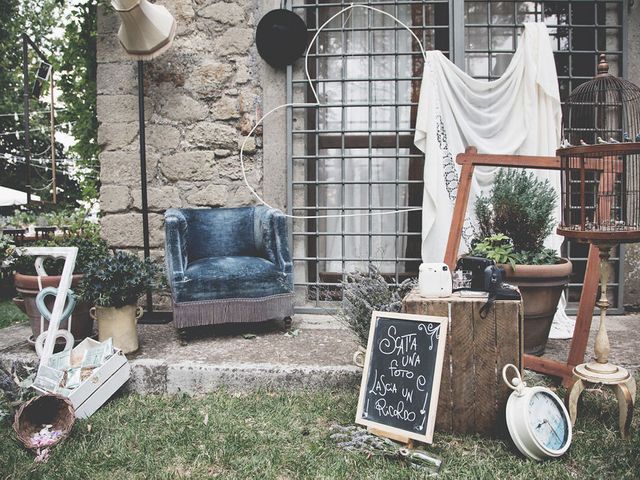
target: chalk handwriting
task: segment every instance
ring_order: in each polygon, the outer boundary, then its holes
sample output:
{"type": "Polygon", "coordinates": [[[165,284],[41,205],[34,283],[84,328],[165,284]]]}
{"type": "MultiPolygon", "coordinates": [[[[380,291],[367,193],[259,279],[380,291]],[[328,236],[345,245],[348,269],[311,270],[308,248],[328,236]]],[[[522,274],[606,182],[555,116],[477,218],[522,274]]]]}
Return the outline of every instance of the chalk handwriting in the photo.
{"type": "Polygon", "coordinates": [[[434,338],[439,339],[440,324],[436,325],[430,323],[426,324],[418,324],[418,330],[423,331],[430,337],[430,343],[429,350],[433,350],[434,344],[434,338]]]}
{"type": "Polygon", "coordinates": [[[417,334],[414,333],[402,335],[398,335],[395,326],[389,326],[386,337],[379,341],[379,351],[386,355],[403,355],[413,351],[417,351],[417,334]]]}
{"type": "Polygon", "coordinates": [[[387,405],[386,399],[382,398],[377,400],[374,406],[379,416],[395,418],[401,420],[412,422],[415,421],[416,416],[415,412],[406,409],[404,401],[399,401],[395,406],[391,405],[387,405]]]}

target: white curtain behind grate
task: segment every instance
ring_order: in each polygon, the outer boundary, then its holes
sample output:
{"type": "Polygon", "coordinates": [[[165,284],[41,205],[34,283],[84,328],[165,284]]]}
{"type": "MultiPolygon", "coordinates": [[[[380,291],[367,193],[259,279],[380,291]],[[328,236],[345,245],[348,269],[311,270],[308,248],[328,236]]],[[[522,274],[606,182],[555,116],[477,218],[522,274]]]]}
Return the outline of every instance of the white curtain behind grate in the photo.
{"type": "MultiPolygon", "coordinates": [[[[344,28],[320,35],[318,46],[320,53],[343,54],[362,54],[357,56],[320,58],[318,65],[318,79],[345,79],[347,82],[324,82],[317,85],[321,103],[342,103],[346,107],[320,108],[318,129],[321,134],[325,131],[342,131],[345,139],[345,149],[322,149],[317,152],[321,158],[318,162],[317,177],[322,184],[318,189],[318,205],[336,209],[327,213],[341,213],[341,207],[363,207],[357,211],[345,211],[344,213],[366,212],[381,207],[396,209],[407,205],[408,185],[399,183],[408,180],[409,158],[396,158],[409,153],[408,149],[384,148],[348,148],[349,136],[371,134],[370,141],[375,142],[375,135],[393,135],[397,129],[410,129],[410,107],[374,106],[381,103],[392,104],[411,102],[411,82],[396,82],[395,77],[411,77],[411,55],[395,56],[396,52],[411,52],[411,35],[390,18],[373,12],[359,10],[344,18],[344,28]],[[375,30],[384,27],[396,27],[401,30],[375,30]],[[390,183],[369,185],[370,182],[386,181],[390,183]],[[363,182],[356,185],[341,182],[363,182]],[[368,56],[369,52],[376,52],[377,56],[368,56]],[[374,158],[383,155],[387,158],[374,158]]],[[[330,259],[320,264],[320,271],[337,272],[366,269],[369,258],[384,272],[394,273],[396,269],[395,258],[405,256],[406,237],[383,236],[379,233],[406,232],[407,218],[406,214],[322,219],[319,223],[319,230],[326,234],[320,237],[319,255],[330,259]]],[[[411,24],[410,9],[400,8],[397,16],[404,22],[411,24]]],[[[336,9],[323,9],[327,17],[337,13],[336,9]]],[[[404,271],[404,262],[398,262],[398,271],[404,271]]]]}

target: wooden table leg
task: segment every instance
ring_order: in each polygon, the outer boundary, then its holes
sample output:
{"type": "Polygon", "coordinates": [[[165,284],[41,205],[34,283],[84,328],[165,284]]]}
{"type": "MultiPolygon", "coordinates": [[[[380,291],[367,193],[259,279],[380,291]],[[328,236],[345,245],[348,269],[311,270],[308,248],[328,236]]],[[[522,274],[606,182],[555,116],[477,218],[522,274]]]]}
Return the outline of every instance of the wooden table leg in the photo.
{"type": "Polygon", "coordinates": [[[629,386],[625,383],[612,386],[615,392],[618,400],[619,408],[619,426],[621,435],[623,439],[628,439],[630,435],[630,428],[633,416],[634,403],[634,399],[631,394],[629,386]]]}

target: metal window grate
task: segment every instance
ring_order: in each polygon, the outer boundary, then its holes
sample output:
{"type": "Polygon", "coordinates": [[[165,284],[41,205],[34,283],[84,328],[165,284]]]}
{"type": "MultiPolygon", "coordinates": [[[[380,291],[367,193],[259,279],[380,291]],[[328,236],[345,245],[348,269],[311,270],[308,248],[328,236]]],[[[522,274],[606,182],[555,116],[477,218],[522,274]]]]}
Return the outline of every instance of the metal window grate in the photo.
{"type": "MultiPolygon", "coordinates": [[[[310,74],[324,106],[316,108],[292,109],[288,112],[288,211],[297,215],[345,214],[378,210],[393,210],[422,205],[423,155],[413,147],[414,124],[422,72],[422,58],[408,31],[388,18],[365,10],[355,10],[350,14],[344,14],[322,31],[309,57],[310,74]]],[[[597,59],[596,52],[606,52],[613,74],[618,74],[622,67],[624,11],[623,1],[580,0],[547,2],[435,0],[431,1],[369,0],[367,4],[391,13],[405,22],[421,38],[426,49],[439,49],[477,78],[491,79],[499,77],[510,62],[523,21],[546,21],[552,35],[562,98],[566,97],[570,90],[593,76],[597,59]]],[[[292,236],[295,282],[298,311],[331,309],[341,297],[340,284],[344,273],[374,263],[391,283],[400,283],[405,277],[416,276],[420,260],[421,212],[404,214],[331,220],[315,219],[293,221],[292,236]]],[[[310,39],[321,24],[351,1],[299,0],[292,9],[306,20],[310,39]]],[[[304,102],[311,98],[302,66],[288,69],[288,101],[304,102]]],[[[580,245],[568,245],[568,253],[574,263],[574,278],[569,288],[570,300],[578,299],[587,255],[580,245]]],[[[613,282],[612,289],[619,299],[618,284],[613,282]]],[[[617,261],[615,267],[619,278],[622,272],[617,261]]]]}

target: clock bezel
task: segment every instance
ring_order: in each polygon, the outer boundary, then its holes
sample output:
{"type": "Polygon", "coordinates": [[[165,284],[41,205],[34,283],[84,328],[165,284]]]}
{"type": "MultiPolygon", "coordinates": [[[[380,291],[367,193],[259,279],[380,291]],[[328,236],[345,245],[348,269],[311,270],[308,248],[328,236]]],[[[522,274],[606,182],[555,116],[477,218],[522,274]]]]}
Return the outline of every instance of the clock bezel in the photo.
{"type": "Polygon", "coordinates": [[[555,458],[561,456],[569,449],[572,439],[572,424],[568,413],[564,404],[558,396],[548,388],[540,386],[534,387],[524,387],[521,393],[517,391],[513,392],[509,398],[507,403],[506,412],[507,427],[516,447],[527,457],[540,461],[546,458],[555,458]],[[565,418],[568,428],[567,439],[563,447],[557,450],[552,450],[546,447],[538,440],[531,427],[530,416],[528,408],[532,396],[539,391],[549,395],[557,401],[560,409],[565,418]],[[521,415],[524,408],[525,415],[521,415]]]}

